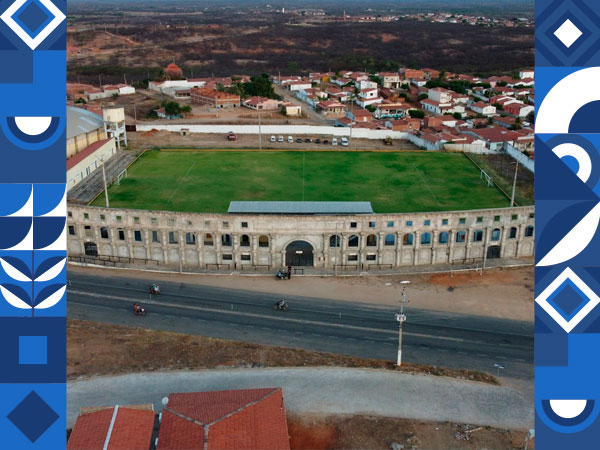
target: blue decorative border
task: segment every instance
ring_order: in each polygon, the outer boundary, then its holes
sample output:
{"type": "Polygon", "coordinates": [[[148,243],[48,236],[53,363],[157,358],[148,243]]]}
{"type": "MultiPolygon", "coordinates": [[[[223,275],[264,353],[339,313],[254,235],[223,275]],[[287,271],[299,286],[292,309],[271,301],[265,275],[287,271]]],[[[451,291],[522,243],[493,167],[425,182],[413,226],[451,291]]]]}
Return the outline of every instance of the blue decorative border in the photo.
{"type": "Polygon", "coordinates": [[[536,219],[535,344],[536,448],[542,450],[566,449],[593,450],[600,448],[598,441],[600,434],[600,359],[598,352],[600,341],[600,235],[598,231],[600,220],[600,93],[600,17],[597,0],[536,0],[536,201],[536,219]],[[563,24],[572,31],[570,37],[555,33],[563,24]]]}
{"type": "Polygon", "coordinates": [[[66,449],[66,136],[66,0],[0,0],[0,56],[4,69],[0,73],[0,185],[0,337],[0,359],[2,366],[0,373],[0,421],[1,449],[66,449]]]}

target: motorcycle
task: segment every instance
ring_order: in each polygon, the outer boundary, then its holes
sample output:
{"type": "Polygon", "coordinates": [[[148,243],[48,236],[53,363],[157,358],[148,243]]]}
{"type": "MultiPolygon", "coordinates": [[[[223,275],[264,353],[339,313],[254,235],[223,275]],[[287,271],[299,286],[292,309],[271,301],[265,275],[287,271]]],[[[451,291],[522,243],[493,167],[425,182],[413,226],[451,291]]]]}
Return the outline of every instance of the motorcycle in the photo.
{"type": "Polygon", "coordinates": [[[277,279],[282,280],[287,279],[287,273],[280,270],[280,271],[277,272],[276,277],[277,279]]]}
{"type": "Polygon", "coordinates": [[[280,310],[287,311],[288,309],[288,304],[284,302],[278,302],[274,304],[273,308],[276,310],[280,310]]]}
{"type": "Polygon", "coordinates": [[[145,316],[146,314],[146,310],[137,304],[134,304],[133,306],[133,310],[135,315],[140,315],[145,316]]]}
{"type": "Polygon", "coordinates": [[[160,289],[159,285],[152,285],[150,286],[149,287],[149,293],[155,295],[160,294],[160,289]]]}

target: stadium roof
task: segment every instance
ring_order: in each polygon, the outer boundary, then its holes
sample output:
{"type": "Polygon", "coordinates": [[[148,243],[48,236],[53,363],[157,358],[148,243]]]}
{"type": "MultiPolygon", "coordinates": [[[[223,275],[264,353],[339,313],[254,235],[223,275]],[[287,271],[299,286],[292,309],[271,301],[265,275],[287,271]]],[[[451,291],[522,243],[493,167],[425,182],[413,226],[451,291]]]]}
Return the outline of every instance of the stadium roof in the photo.
{"type": "Polygon", "coordinates": [[[81,108],[73,107],[67,107],[67,139],[95,130],[99,128],[103,128],[104,123],[102,117],[94,113],[81,108]]]}
{"type": "Polygon", "coordinates": [[[304,202],[262,201],[232,201],[229,206],[228,213],[231,214],[286,214],[309,215],[324,215],[331,214],[335,215],[342,214],[372,214],[373,210],[370,202],[304,202]]]}

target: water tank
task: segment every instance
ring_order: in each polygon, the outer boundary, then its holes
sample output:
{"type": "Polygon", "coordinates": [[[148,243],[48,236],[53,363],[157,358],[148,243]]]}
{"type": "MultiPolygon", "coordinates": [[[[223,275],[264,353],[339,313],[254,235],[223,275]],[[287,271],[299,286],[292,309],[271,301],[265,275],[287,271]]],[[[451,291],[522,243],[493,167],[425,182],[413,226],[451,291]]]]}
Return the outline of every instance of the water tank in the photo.
{"type": "Polygon", "coordinates": [[[115,108],[103,109],[103,118],[105,122],[109,122],[116,123],[123,122],[125,119],[125,113],[123,107],[119,107],[115,108]]]}

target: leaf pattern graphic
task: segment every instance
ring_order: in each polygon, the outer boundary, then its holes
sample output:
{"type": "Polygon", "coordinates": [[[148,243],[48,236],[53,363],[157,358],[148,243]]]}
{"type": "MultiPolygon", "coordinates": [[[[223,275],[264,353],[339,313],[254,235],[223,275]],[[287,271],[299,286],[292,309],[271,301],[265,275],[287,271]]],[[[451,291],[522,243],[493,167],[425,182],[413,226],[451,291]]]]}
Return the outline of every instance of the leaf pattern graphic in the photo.
{"type": "Polygon", "coordinates": [[[17,281],[24,282],[28,282],[32,281],[32,277],[31,272],[29,268],[24,262],[17,258],[8,256],[0,258],[0,263],[6,274],[11,278],[17,281]]]}
{"type": "Polygon", "coordinates": [[[56,284],[45,287],[36,297],[36,309],[46,309],[51,307],[57,304],[63,297],[66,290],[66,285],[59,284],[56,284]]]}
{"type": "Polygon", "coordinates": [[[0,285],[0,291],[8,303],[14,307],[21,309],[30,309],[32,306],[27,302],[30,300],[29,296],[25,290],[18,286],[10,284],[0,285]]]}
{"type": "Polygon", "coordinates": [[[42,282],[49,281],[57,277],[62,271],[66,264],[66,258],[60,256],[56,256],[48,259],[41,264],[37,269],[35,273],[35,282],[42,282]]]}

